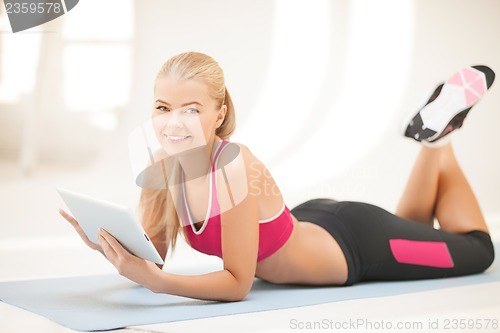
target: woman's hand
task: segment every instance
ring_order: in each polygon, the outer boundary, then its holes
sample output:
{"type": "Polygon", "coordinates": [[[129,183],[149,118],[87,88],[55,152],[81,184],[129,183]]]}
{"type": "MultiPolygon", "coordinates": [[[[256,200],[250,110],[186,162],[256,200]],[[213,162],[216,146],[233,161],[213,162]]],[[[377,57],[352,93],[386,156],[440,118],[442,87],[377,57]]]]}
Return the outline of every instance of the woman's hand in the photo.
{"type": "Polygon", "coordinates": [[[104,254],[103,250],[100,245],[93,242],[88,238],[79,224],[74,218],[74,217],[68,214],[68,213],[61,209],[59,209],[59,211],[60,215],[68,221],[74,228],[82,239],[91,249],[96,250],[104,254]]]}
{"type": "Polygon", "coordinates": [[[152,284],[154,278],[154,274],[160,270],[158,266],[154,263],[140,258],[132,254],[125,249],[113,236],[103,229],[99,229],[98,240],[99,238],[100,245],[106,258],[115,266],[119,274],[149,289],[152,284]]]}
{"type": "Polygon", "coordinates": [[[97,236],[99,244],[92,242],[86,235],[76,219],[60,208],[59,210],[60,215],[66,219],[74,228],[82,239],[89,247],[102,253],[116,268],[120,275],[129,278],[129,279],[146,287],[152,283],[152,273],[160,270],[156,264],[139,258],[133,255],[129,252],[110,234],[101,228],[97,236]]]}

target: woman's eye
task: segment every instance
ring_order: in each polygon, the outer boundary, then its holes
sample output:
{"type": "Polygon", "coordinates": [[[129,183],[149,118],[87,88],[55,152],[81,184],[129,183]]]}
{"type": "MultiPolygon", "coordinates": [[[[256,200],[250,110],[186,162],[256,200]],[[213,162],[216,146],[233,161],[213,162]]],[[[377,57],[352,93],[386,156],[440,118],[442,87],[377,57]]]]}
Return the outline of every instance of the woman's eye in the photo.
{"type": "Polygon", "coordinates": [[[186,113],[195,114],[200,112],[195,108],[189,108],[185,111],[186,113]]]}
{"type": "Polygon", "coordinates": [[[156,109],[164,112],[169,111],[169,109],[167,107],[163,106],[157,106],[156,109]]]}

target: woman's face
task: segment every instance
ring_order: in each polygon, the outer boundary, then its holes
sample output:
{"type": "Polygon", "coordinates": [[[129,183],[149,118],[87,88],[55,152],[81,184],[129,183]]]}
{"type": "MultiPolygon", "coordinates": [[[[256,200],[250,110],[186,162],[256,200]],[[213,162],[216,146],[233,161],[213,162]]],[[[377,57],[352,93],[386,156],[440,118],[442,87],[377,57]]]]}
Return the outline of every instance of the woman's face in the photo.
{"type": "Polygon", "coordinates": [[[221,125],[225,115],[226,110],[226,106],[218,108],[217,101],[211,97],[208,93],[206,85],[197,80],[177,80],[166,76],[157,79],[154,91],[153,125],[157,139],[167,154],[171,156],[195,148],[208,145],[215,140],[215,130],[221,125]]]}

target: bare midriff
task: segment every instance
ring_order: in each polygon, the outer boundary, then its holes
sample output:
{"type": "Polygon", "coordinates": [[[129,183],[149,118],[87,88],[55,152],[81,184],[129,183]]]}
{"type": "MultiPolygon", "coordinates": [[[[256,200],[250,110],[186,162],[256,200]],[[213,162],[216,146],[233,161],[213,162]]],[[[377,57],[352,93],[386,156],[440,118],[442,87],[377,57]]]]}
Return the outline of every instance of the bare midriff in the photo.
{"type": "Polygon", "coordinates": [[[347,280],[348,272],[347,263],[344,255],[336,240],[325,230],[318,225],[305,221],[299,221],[292,215],[294,226],[293,232],[287,242],[275,253],[257,264],[256,276],[264,280],[274,283],[310,284],[319,285],[341,285],[347,280]]]}

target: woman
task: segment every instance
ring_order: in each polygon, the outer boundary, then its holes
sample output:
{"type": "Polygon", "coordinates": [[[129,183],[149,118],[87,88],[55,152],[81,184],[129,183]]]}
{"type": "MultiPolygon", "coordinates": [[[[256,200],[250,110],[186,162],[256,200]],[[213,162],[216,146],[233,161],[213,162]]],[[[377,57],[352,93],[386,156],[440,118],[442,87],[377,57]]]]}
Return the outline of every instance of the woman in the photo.
{"type": "Polygon", "coordinates": [[[157,293],[165,293],[207,300],[236,301],[244,299],[256,277],[272,282],[317,285],[350,285],[359,281],[436,278],[477,273],[489,268],[494,258],[494,251],[485,221],[475,197],[456,160],[450,143],[444,143],[449,133],[460,127],[470,108],[489,89],[495,74],[485,66],[467,67],[438,87],[428,102],[408,124],[405,135],[423,143],[395,215],[375,206],[363,203],[316,199],[301,204],[290,211],[284,203],[279,189],[267,169],[244,145],[227,142],[235,127],[233,103],[225,86],[222,70],[212,58],[203,54],[191,52],[175,56],[166,62],[157,76],[154,91],[153,125],[162,150],[155,153],[154,160],[160,161],[165,176],[163,189],[144,185],[141,195],[142,223],[161,255],[165,257],[168,250],[173,250],[178,233],[182,234],[191,246],[199,251],[221,257],[223,261],[223,270],[195,276],[184,276],[167,273],[155,264],[131,255],[105,230],[100,231],[98,244],[91,243],[85,236],[76,220],[62,210],[61,213],[75,228],[83,239],[91,248],[101,251],[122,275],[157,293]],[[439,221],[440,231],[433,228],[434,217],[439,221]]]}

